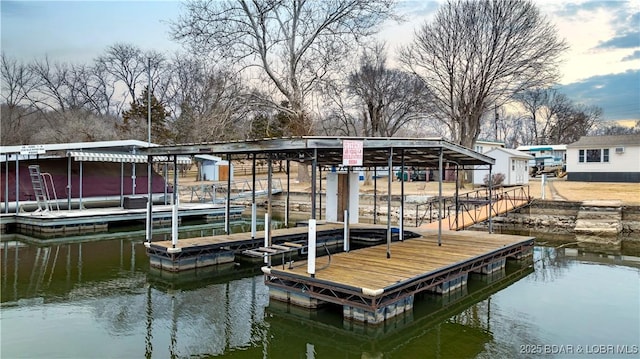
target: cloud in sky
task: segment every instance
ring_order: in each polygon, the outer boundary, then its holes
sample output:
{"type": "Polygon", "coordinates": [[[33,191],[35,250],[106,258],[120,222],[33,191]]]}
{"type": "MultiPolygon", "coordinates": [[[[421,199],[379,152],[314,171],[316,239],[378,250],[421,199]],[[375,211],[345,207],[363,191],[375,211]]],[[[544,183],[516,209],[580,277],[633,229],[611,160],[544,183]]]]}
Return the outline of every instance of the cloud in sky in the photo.
{"type": "Polygon", "coordinates": [[[591,77],[584,80],[560,86],[559,91],[565,94],[576,103],[581,103],[585,105],[602,107],[604,111],[603,120],[617,120],[640,119],[640,70],[629,70],[622,73],[597,76],[591,77]]]}
{"type": "Polygon", "coordinates": [[[622,61],[627,61],[640,60],[640,50],[635,50],[632,54],[627,56],[622,59],[622,61]]]}
{"type": "Polygon", "coordinates": [[[622,35],[619,35],[601,43],[596,47],[600,49],[623,48],[633,48],[640,47],[640,29],[639,31],[629,32],[622,35]]]}
{"type": "MultiPolygon", "coordinates": [[[[176,19],[181,11],[181,2],[171,0],[123,1],[16,1],[0,0],[1,47],[4,54],[27,62],[47,56],[54,61],[78,63],[90,63],[114,43],[128,43],[145,50],[157,50],[168,55],[180,49],[180,45],[170,39],[168,22],[176,19]]],[[[640,7],[637,0],[623,1],[541,1],[534,1],[543,14],[545,14],[571,46],[561,67],[563,91],[575,101],[587,103],[603,107],[605,118],[640,118],[638,107],[640,101],[638,73],[640,69],[640,7]]],[[[391,57],[399,45],[407,44],[413,37],[414,30],[431,19],[444,0],[400,0],[398,11],[408,20],[401,24],[390,22],[384,25],[380,38],[387,42],[391,57]]]]}

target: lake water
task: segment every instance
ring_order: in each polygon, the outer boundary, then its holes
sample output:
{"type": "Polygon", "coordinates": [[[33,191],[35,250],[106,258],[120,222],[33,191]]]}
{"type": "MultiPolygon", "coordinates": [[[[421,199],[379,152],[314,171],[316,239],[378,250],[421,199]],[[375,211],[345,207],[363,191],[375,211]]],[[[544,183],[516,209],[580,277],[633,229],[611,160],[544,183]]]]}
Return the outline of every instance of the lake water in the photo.
{"type": "Polygon", "coordinates": [[[378,327],[343,322],[339,308],[330,307],[317,311],[309,311],[269,301],[268,291],[258,268],[247,264],[218,267],[181,274],[171,274],[150,269],[141,239],[124,238],[80,243],[63,243],[46,246],[26,245],[14,242],[2,244],[0,335],[0,358],[254,358],[506,358],[549,357],[638,358],[640,341],[640,258],[637,253],[605,252],[567,246],[535,246],[532,265],[509,265],[505,272],[494,278],[472,276],[465,290],[446,297],[423,295],[415,300],[413,313],[378,327]]]}

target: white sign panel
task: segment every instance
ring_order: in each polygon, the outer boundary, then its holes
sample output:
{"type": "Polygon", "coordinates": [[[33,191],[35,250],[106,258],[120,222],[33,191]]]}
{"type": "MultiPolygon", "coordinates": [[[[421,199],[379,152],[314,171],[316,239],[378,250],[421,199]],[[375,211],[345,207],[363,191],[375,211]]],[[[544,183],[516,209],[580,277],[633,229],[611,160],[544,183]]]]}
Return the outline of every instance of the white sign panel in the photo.
{"type": "Polygon", "coordinates": [[[23,155],[27,155],[44,154],[45,150],[43,145],[22,145],[20,149],[20,154],[23,155]]]}
{"type": "Polygon", "coordinates": [[[343,166],[362,166],[363,162],[363,141],[347,140],[343,140],[343,166]]]}

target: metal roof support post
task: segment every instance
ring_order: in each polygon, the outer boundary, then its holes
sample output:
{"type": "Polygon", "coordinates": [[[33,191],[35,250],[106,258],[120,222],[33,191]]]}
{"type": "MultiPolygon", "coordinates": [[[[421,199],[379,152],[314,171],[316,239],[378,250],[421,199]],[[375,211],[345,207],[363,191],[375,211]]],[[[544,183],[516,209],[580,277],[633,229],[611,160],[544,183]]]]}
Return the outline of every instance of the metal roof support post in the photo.
{"type": "Polygon", "coordinates": [[[15,213],[18,214],[19,212],[19,188],[20,190],[19,182],[20,184],[19,175],[19,156],[17,152],[16,155],[16,169],[15,174],[16,178],[15,189],[15,200],[16,204],[15,213]]]}
{"type": "Polygon", "coordinates": [[[152,156],[147,156],[147,171],[148,177],[147,181],[148,189],[147,214],[146,223],[146,241],[151,243],[152,235],[152,229],[153,225],[152,220],[152,214],[153,204],[152,195],[153,195],[152,188],[152,166],[153,160],[152,156]]]}
{"type": "Polygon", "coordinates": [[[488,230],[489,228],[489,233],[493,233],[492,212],[493,208],[492,197],[492,189],[493,185],[492,176],[492,165],[489,165],[489,179],[488,183],[489,187],[489,210],[488,215],[489,225],[488,230]]]}
{"type": "Polygon", "coordinates": [[[378,216],[377,209],[377,169],[378,168],[374,167],[373,175],[374,183],[374,194],[373,201],[374,199],[373,219],[373,223],[377,225],[377,214],[378,216]]]}
{"type": "Polygon", "coordinates": [[[252,158],[252,195],[251,218],[251,239],[255,239],[256,234],[257,220],[257,215],[256,192],[256,153],[253,153],[252,158]]]}
{"type": "Polygon", "coordinates": [[[9,179],[8,181],[9,175],[9,160],[8,155],[6,155],[5,162],[5,197],[4,195],[5,201],[5,213],[8,213],[8,206],[9,186],[9,179]]]}
{"type": "MultiPolygon", "coordinates": [[[[273,244],[272,241],[272,232],[271,228],[272,228],[271,224],[272,220],[272,176],[273,169],[272,162],[272,153],[268,153],[268,163],[267,186],[267,209],[268,217],[265,223],[265,228],[268,228],[268,234],[266,239],[267,241],[267,247],[269,247],[273,244]]],[[[268,266],[271,267],[271,256],[268,256],[268,266]]]]}
{"type": "Polygon", "coordinates": [[[82,210],[83,208],[82,198],[83,192],[83,165],[84,161],[80,161],[79,164],[79,210],[82,210]]]}
{"type": "Polygon", "coordinates": [[[286,161],[287,183],[287,190],[285,206],[286,206],[285,211],[285,227],[289,229],[289,220],[290,198],[290,161],[288,158],[286,161]]]}
{"type": "MultiPolygon", "coordinates": [[[[456,169],[456,176],[455,197],[455,227],[457,231],[459,228],[458,218],[460,217],[458,216],[459,210],[459,188],[458,184],[459,178],[459,170],[458,163],[455,163],[456,169]]],[[[464,170],[464,165],[463,167],[463,172],[464,170]]]]}
{"type": "Polygon", "coordinates": [[[439,175],[438,181],[439,197],[438,220],[438,246],[441,246],[442,229],[443,211],[444,204],[443,203],[442,187],[443,171],[443,149],[444,148],[440,147],[439,158],[439,166],[438,177],[439,175]]]}
{"type": "Polygon", "coordinates": [[[322,218],[322,167],[320,167],[319,170],[319,194],[318,198],[319,202],[319,213],[318,213],[320,221],[322,218]]]}
{"type": "Polygon", "coordinates": [[[311,213],[311,219],[316,219],[316,182],[317,172],[316,174],[317,166],[317,148],[314,148],[313,152],[312,167],[311,190],[312,190],[311,197],[311,206],[312,204],[311,213]]]}
{"type": "Polygon", "coordinates": [[[173,157],[173,164],[174,168],[173,175],[173,192],[172,199],[173,197],[172,218],[172,248],[176,248],[178,241],[178,203],[179,199],[178,196],[178,187],[177,164],[177,157],[175,154],[173,157]]]}
{"type": "MultiPolygon", "coordinates": [[[[136,194],[136,164],[135,160],[133,160],[132,165],[132,178],[131,176],[132,182],[132,190],[131,194],[134,195],[136,194]]],[[[174,157],[174,174],[176,171],[176,162],[174,157]]],[[[135,147],[134,149],[134,155],[135,153],[135,147]]]]}
{"type": "Polygon", "coordinates": [[[168,185],[166,179],[168,175],[167,164],[165,161],[163,164],[163,170],[164,188],[164,205],[166,205],[168,204],[167,200],[168,192],[168,185]]]}
{"type": "MultiPolygon", "coordinates": [[[[404,225],[403,227],[404,219],[404,199],[405,191],[404,193],[405,185],[405,164],[404,149],[401,149],[401,199],[399,217],[399,241],[403,241],[404,235],[404,225]]],[[[408,171],[407,176],[408,178],[408,171]]]]}
{"type": "Polygon", "coordinates": [[[67,179],[67,210],[69,211],[71,210],[72,186],[71,175],[72,171],[71,170],[72,162],[72,158],[70,155],[68,158],[67,179]]]}
{"type": "Polygon", "coordinates": [[[389,150],[388,165],[388,171],[387,206],[387,254],[386,252],[387,258],[391,258],[390,247],[391,239],[392,235],[391,230],[391,196],[392,192],[393,170],[393,150],[392,146],[389,150]]]}
{"type": "Polygon", "coordinates": [[[231,178],[233,173],[231,159],[231,155],[227,153],[228,170],[229,172],[227,178],[227,193],[225,207],[225,230],[226,234],[230,234],[230,212],[231,190],[231,178]]]}
{"type": "Polygon", "coordinates": [[[120,182],[120,207],[124,207],[124,162],[121,162],[120,182]]]}

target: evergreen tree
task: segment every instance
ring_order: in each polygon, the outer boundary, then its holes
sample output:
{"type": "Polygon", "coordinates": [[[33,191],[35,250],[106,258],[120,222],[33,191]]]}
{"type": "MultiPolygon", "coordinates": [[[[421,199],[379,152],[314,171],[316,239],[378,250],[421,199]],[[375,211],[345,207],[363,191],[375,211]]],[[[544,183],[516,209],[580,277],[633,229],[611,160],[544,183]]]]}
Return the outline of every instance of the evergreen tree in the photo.
{"type": "MultiPolygon", "coordinates": [[[[148,90],[146,87],[140,97],[131,104],[131,108],[123,113],[123,124],[118,126],[118,130],[125,135],[140,140],[147,140],[148,128],[148,90]]],[[[167,125],[167,118],[171,115],[152,93],[151,98],[151,142],[161,144],[171,144],[174,137],[169,129],[167,125]]]]}

